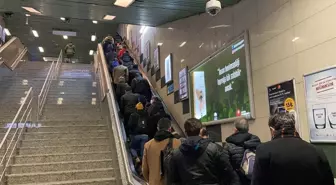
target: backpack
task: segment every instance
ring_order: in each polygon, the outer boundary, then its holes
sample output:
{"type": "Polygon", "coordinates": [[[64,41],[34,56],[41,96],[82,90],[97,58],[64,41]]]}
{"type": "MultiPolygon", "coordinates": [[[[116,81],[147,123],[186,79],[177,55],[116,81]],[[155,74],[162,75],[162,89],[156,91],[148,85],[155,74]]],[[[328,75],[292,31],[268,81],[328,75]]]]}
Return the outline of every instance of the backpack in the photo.
{"type": "Polygon", "coordinates": [[[255,161],[255,157],[256,155],[254,151],[247,149],[246,149],[244,153],[243,159],[241,163],[241,171],[247,178],[251,180],[252,178],[253,170],[255,161]]]}
{"type": "Polygon", "coordinates": [[[139,115],[137,125],[137,132],[140,134],[147,134],[148,126],[147,121],[145,117],[139,115]]]}
{"type": "Polygon", "coordinates": [[[160,155],[160,163],[161,167],[160,172],[161,177],[164,178],[164,184],[167,185],[172,184],[169,181],[168,174],[171,172],[170,167],[171,162],[173,154],[174,149],[173,148],[173,138],[169,138],[169,142],[168,143],[164,149],[165,150],[161,150],[160,155]]]}

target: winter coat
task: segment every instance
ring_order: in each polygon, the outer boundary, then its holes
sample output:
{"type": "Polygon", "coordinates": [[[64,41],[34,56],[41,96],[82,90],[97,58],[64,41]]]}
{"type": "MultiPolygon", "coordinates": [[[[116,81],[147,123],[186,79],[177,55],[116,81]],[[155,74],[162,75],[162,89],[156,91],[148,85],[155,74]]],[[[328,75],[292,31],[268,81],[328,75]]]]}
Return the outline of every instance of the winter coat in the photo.
{"type": "Polygon", "coordinates": [[[139,76],[142,76],[141,72],[137,69],[136,68],[135,70],[133,65],[133,69],[129,71],[129,79],[128,83],[131,85],[133,79],[139,76]]]}
{"type": "Polygon", "coordinates": [[[133,79],[131,84],[132,90],[132,92],[140,94],[146,97],[146,100],[149,102],[151,100],[152,96],[152,94],[150,86],[147,80],[140,76],[137,76],[137,77],[133,79]]]}
{"type": "Polygon", "coordinates": [[[224,148],[208,139],[203,139],[197,135],[192,137],[188,137],[184,143],[175,151],[172,159],[171,170],[173,173],[169,174],[169,178],[176,184],[187,185],[238,185],[240,184],[239,179],[236,173],[233,169],[229,161],[229,157],[227,153],[224,148]]]}
{"type": "Polygon", "coordinates": [[[147,110],[148,114],[148,135],[149,139],[153,138],[155,134],[157,131],[157,125],[160,119],[166,117],[168,118],[169,116],[165,111],[163,107],[161,100],[160,102],[155,102],[151,105],[149,107],[147,110]]]}
{"type": "Polygon", "coordinates": [[[246,149],[251,149],[249,150],[255,151],[258,145],[261,144],[259,137],[246,132],[237,132],[230,136],[226,139],[227,144],[227,148],[229,153],[231,164],[234,169],[237,170],[239,169],[246,149]]]}
{"type": "Polygon", "coordinates": [[[123,114],[127,114],[129,115],[137,111],[135,107],[136,105],[139,101],[140,95],[135,93],[130,92],[126,92],[121,98],[120,105],[120,112],[123,114]]]}
{"type": "Polygon", "coordinates": [[[75,45],[71,43],[67,44],[64,50],[66,55],[69,56],[73,56],[75,53],[75,49],[76,51],[75,46],[75,45]]]}
{"type": "Polygon", "coordinates": [[[125,80],[128,81],[128,68],[122,65],[120,65],[118,66],[113,68],[113,80],[114,84],[118,84],[119,83],[119,79],[121,76],[125,77],[125,80]]]}
{"type": "Polygon", "coordinates": [[[147,136],[148,130],[147,128],[144,129],[139,127],[139,120],[141,120],[145,121],[145,124],[147,124],[147,120],[148,116],[147,112],[144,110],[139,111],[139,110],[134,113],[131,114],[128,123],[128,127],[130,130],[130,135],[139,135],[146,134],[147,136]]]}
{"type": "Polygon", "coordinates": [[[121,97],[125,94],[127,86],[128,87],[130,86],[125,82],[125,78],[121,77],[119,79],[119,82],[116,87],[116,95],[119,103],[121,102],[119,102],[121,98],[121,97]]]}
{"type": "Polygon", "coordinates": [[[122,64],[122,65],[126,66],[129,70],[132,70],[133,68],[133,59],[128,52],[127,50],[122,56],[121,58],[122,64]]]}
{"type": "Polygon", "coordinates": [[[334,178],[329,164],[324,152],[313,145],[306,142],[301,139],[296,132],[285,129],[275,134],[273,140],[266,143],[262,144],[257,148],[252,181],[252,185],[334,185],[334,178]]]}
{"type": "MultiPolygon", "coordinates": [[[[163,179],[160,174],[161,169],[160,168],[160,153],[167,145],[169,141],[169,138],[173,138],[174,136],[170,133],[167,131],[158,131],[156,134],[154,139],[152,139],[145,144],[144,151],[143,159],[142,168],[143,175],[146,181],[149,182],[149,185],[164,185],[163,183],[163,179]]],[[[179,147],[181,143],[179,139],[173,139],[173,148],[176,148],[175,149],[179,147]]]]}

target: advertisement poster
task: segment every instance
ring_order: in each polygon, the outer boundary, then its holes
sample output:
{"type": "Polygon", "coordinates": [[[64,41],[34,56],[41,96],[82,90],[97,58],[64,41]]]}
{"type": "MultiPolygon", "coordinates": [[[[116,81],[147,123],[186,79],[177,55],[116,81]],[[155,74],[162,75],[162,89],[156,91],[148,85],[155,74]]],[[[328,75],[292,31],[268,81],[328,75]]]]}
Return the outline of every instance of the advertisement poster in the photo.
{"type": "Polygon", "coordinates": [[[165,59],[165,80],[166,84],[172,81],[173,80],[172,77],[172,54],[169,54],[165,59]]]}
{"type": "Polygon", "coordinates": [[[157,47],[154,51],[154,59],[153,63],[155,71],[155,72],[159,70],[160,68],[160,58],[159,51],[160,49],[158,45],[157,47]]]}
{"type": "Polygon", "coordinates": [[[187,68],[183,68],[179,73],[179,98],[180,100],[184,100],[188,99],[188,87],[187,72],[188,74],[187,68]]]}
{"type": "Polygon", "coordinates": [[[270,116],[271,116],[277,113],[286,112],[290,113],[294,115],[296,119],[296,129],[298,133],[300,133],[300,129],[299,124],[297,117],[297,107],[295,95],[295,81],[293,80],[289,80],[291,81],[287,81],[268,87],[268,98],[269,104],[270,116]]]}
{"type": "Polygon", "coordinates": [[[249,119],[249,118],[253,117],[253,97],[251,79],[251,72],[248,49],[248,40],[245,35],[239,37],[213,55],[208,57],[204,62],[190,70],[189,74],[190,86],[190,104],[192,117],[195,117],[206,123],[217,121],[213,123],[221,123],[217,120],[231,120],[243,116],[249,119]]]}
{"type": "Polygon", "coordinates": [[[327,142],[336,143],[336,67],[335,67],[324,70],[304,76],[306,99],[308,122],[310,130],[310,138],[311,142],[319,143],[320,142],[327,142]]]}
{"type": "Polygon", "coordinates": [[[174,84],[172,83],[168,85],[167,88],[167,95],[169,95],[173,93],[174,91],[174,84]]]}

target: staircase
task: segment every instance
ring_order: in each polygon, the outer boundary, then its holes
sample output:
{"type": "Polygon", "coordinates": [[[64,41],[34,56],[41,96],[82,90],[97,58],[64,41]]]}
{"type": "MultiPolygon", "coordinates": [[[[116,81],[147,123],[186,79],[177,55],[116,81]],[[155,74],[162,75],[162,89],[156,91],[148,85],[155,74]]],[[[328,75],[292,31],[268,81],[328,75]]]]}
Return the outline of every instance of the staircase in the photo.
{"type": "Polygon", "coordinates": [[[108,123],[107,117],[98,99],[97,84],[92,70],[93,66],[85,64],[62,64],[60,71],[60,77],[52,83],[41,118],[38,124],[38,128],[28,128],[26,133],[24,133],[23,140],[19,148],[7,175],[7,184],[12,185],[117,185],[121,184],[120,174],[118,165],[117,156],[108,123]]]}

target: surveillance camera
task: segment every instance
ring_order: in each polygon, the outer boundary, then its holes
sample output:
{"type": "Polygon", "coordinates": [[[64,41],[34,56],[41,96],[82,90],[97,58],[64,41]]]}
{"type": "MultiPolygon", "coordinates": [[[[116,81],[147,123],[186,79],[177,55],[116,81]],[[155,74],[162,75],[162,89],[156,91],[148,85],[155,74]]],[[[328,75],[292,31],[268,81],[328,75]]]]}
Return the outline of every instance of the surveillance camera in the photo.
{"type": "Polygon", "coordinates": [[[207,2],[206,5],[206,12],[212,16],[215,16],[220,12],[221,8],[221,2],[218,0],[211,0],[207,2]]]}

